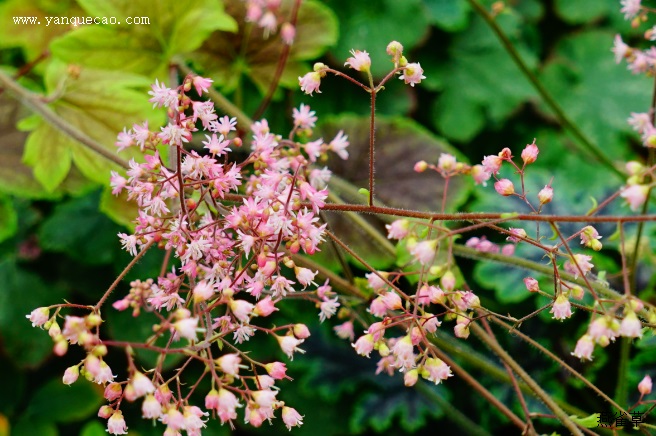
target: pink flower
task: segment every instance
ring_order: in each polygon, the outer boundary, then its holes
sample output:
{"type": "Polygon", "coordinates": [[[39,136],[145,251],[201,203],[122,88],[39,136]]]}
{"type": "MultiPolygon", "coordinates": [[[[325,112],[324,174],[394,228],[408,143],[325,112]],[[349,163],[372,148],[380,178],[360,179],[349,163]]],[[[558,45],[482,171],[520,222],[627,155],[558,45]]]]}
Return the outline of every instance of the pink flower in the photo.
{"type": "Polygon", "coordinates": [[[267,297],[260,301],[255,305],[254,314],[258,316],[266,317],[279,309],[275,307],[275,304],[269,295],[267,297]]]}
{"type": "Polygon", "coordinates": [[[149,419],[156,419],[160,417],[162,413],[162,407],[159,401],[155,397],[154,395],[150,394],[146,396],[142,404],[142,414],[144,418],[149,419]]]}
{"type": "Polygon", "coordinates": [[[332,141],[328,145],[328,149],[332,151],[337,154],[340,158],[344,160],[348,159],[349,155],[346,149],[349,145],[348,136],[343,134],[343,130],[340,130],[332,141]]]}
{"type": "Polygon", "coordinates": [[[116,172],[111,170],[110,183],[110,187],[112,187],[112,195],[116,195],[120,194],[127,184],[127,180],[116,172]]]}
{"type": "Polygon", "coordinates": [[[590,226],[587,226],[582,229],[580,236],[581,240],[581,244],[583,244],[587,247],[591,248],[596,251],[599,251],[602,247],[601,243],[598,240],[602,238],[594,227],[590,226]]]}
{"type": "Polygon", "coordinates": [[[611,50],[614,54],[616,63],[619,64],[623,58],[627,56],[631,50],[629,46],[624,43],[620,35],[619,34],[615,36],[613,48],[611,50]]]}
{"type": "Polygon", "coordinates": [[[233,376],[238,376],[239,370],[239,366],[241,362],[241,359],[238,354],[234,353],[229,353],[231,354],[226,354],[215,360],[218,368],[224,373],[233,376]]]}
{"type": "Polygon", "coordinates": [[[202,280],[197,283],[193,291],[194,302],[196,303],[205,301],[209,299],[214,295],[215,291],[214,286],[206,281],[202,280]]]}
{"type": "Polygon", "coordinates": [[[555,302],[550,312],[554,314],[553,319],[563,320],[569,318],[572,314],[571,309],[571,305],[568,299],[565,295],[562,294],[557,297],[555,302]]]}
{"type": "Polygon", "coordinates": [[[196,340],[196,330],[198,326],[199,318],[185,318],[187,319],[182,319],[174,323],[173,326],[174,329],[180,336],[189,340],[196,340]]]}
{"type": "Polygon", "coordinates": [[[281,27],[280,33],[283,41],[286,45],[292,45],[296,34],[296,30],[294,26],[289,22],[285,22],[281,27]]]}
{"type": "Polygon", "coordinates": [[[595,266],[589,261],[593,258],[591,256],[580,254],[574,254],[573,258],[565,262],[564,266],[564,270],[569,273],[577,277],[581,274],[586,275],[595,266]]]}
{"type": "Polygon", "coordinates": [[[625,20],[629,20],[633,18],[640,12],[641,6],[641,0],[620,0],[622,7],[620,11],[625,14],[625,20]]]}
{"type": "Polygon", "coordinates": [[[148,101],[153,103],[153,108],[158,107],[166,107],[172,109],[176,109],[178,102],[178,93],[171,89],[166,87],[164,83],[159,83],[156,78],[156,83],[151,86],[152,90],[147,93],[153,97],[148,101]]]}
{"type": "Polygon", "coordinates": [[[360,337],[356,342],[352,344],[357,354],[363,356],[370,357],[370,354],[374,347],[374,339],[371,334],[367,334],[360,337]]]}
{"type": "Polygon", "coordinates": [[[399,240],[404,238],[408,235],[410,222],[405,219],[401,219],[393,222],[385,226],[388,232],[388,239],[395,239],[399,240]]]}
{"type": "Polygon", "coordinates": [[[626,199],[630,206],[631,210],[636,211],[645,203],[649,191],[649,187],[645,185],[631,185],[622,191],[620,196],[626,199]]]}
{"type": "Polygon", "coordinates": [[[640,321],[634,312],[630,310],[625,315],[624,319],[621,321],[620,326],[619,334],[624,337],[637,338],[642,337],[642,325],[640,321]]]}
{"type": "Polygon", "coordinates": [[[119,150],[117,151],[121,151],[135,144],[134,143],[131,133],[129,132],[124,128],[122,132],[119,133],[117,137],[117,142],[116,140],[115,145],[119,150]]]}
{"type": "Polygon", "coordinates": [[[577,342],[574,352],[570,353],[574,356],[579,358],[583,360],[583,359],[592,360],[591,354],[594,349],[594,342],[591,336],[586,334],[580,338],[577,342]]]}
{"type": "Polygon", "coordinates": [[[547,204],[548,203],[552,201],[553,197],[553,189],[550,185],[546,185],[544,188],[539,191],[538,196],[538,201],[539,199],[541,205],[547,204]]]}
{"type": "Polygon", "coordinates": [[[468,338],[470,334],[469,325],[467,324],[457,324],[454,328],[454,335],[459,338],[463,339],[467,339],[468,338]]]}
{"type": "Polygon", "coordinates": [[[353,57],[348,58],[344,65],[347,66],[347,65],[354,69],[358,71],[365,72],[369,72],[371,64],[371,59],[366,51],[355,50],[351,50],[353,57]]]}
{"type": "Polygon", "coordinates": [[[226,389],[221,388],[218,393],[218,401],[216,410],[221,421],[223,423],[230,421],[237,418],[236,408],[242,407],[237,398],[232,392],[226,389]]]}
{"type": "Polygon", "coordinates": [[[310,111],[310,106],[301,103],[299,109],[294,108],[292,114],[294,121],[294,125],[302,129],[306,129],[313,128],[317,119],[315,115],[315,111],[310,111]]]}
{"type": "Polygon", "coordinates": [[[403,73],[399,78],[400,80],[404,80],[405,84],[410,84],[413,88],[415,84],[420,83],[422,79],[427,78],[423,74],[423,70],[419,63],[410,63],[404,68],[403,73]]]}
{"type": "Polygon", "coordinates": [[[315,91],[318,93],[322,93],[319,89],[321,82],[321,77],[320,73],[316,72],[310,72],[302,77],[298,77],[299,83],[301,90],[307,94],[312,95],[315,91]]]}
{"type": "Polygon", "coordinates": [[[110,434],[127,434],[127,427],[121,411],[117,409],[112,415],[109,419],[107,425],[107,432],[110,434]]]}
{"type": "Polygon", "coordinates": [[[453,375],[451,371],[449,366],[440,359],[434,358],[430,358],[426,360],[423,368],[422,375],[425,378],[430,381],[433,381],[435,384],[439,384],[441,381],[446,380],[453,375]]]}
{"type": "Polygon", "coordinates": [[[209,88],[212,86],[213,80],[208,78],[204,78],[200,76],[195,76],[192,80],[194,86],[198,95],[202,95],[203,92],[208,92],[209,88]]]}
{"type": "Polygon", "coordinates": [[[206,427],[205,422],[202,417],[210,415],[206,412],[203,412],[199,407],[195,406],[186,406],[183,408],[184,424],[184,428],[188,435],[200,435],[200,429],[206,427]]]}
{"type": "Polygon", "coordinates": [[[515,192],[513,183],[508,179],[502,179],[494,183],[495,190],[501,195],[504,196],[509,196],[514,194],[515,192]]]}
{"type": "Polygon", "coordinates": [[[381,294],[382,299],[385,306],[388,310],[397,310],[403,308],[402,301],[400,297],[397,293],[393,291],[389,291],[384,294],[381,294]]]}
{"type": "Polygon", "coordinates": [[[46,307],[41,307],[33,310],[30,314],[25,316],[32,322],[32,327],[41,326],[45,324],[49,319],[49,309],[46,307]]]}
{"type": "Polygon", "coordinates": [[[498,155],[490,155],[483,158],[482,164],[483,168],[489,173],[494,174],[498,173],[503,162],[503,158],[498,155]]]}
{"type": "Polygon", "coordinates": [[[439,160],[438,158],[438,163],[437,167],[441,170],[443,174],[447,174],[452,171],[456,169],[457,162],[455,157],[452,155],[444,153],[441,153],[439,160]]]}
{"type": "Polygon", "coordinates": [[[249,321],[255,307],[255,305],[244,300],[231,300],[229,304],[230,309],[237,320],[241,321],[242,323],[246,323],[249,321]]]}
{"type": "Polygon", "coordinates": [[[305,351],[297,347],[304,342],[304,339],[298,339],[290,335],[284,336],[276,336],[282,351],[293,361],[293,353],[296,352],[305,353],[305,351]]]}
{"type": "Polygon", "coordinates": [[[536,161],[539,151],[537,146],[534,141],[532,144],[528,144],[522,152],[521,157],[525,165],[531,164],[536,161]]]}
{"type": "Polygon", "coordinates": [[[208,141],[202,141],[204,148],[209,150],[212,155],[221,156],[232,150],[228,147],[231,141],[225,140],[223,133],[218,138],[215,132],[211,137],[209,135],[205,135],[208,141]]]}
{"type": "Polygon", "coordinates": [[[318,272],[314,272],[307,268],[299,267],[295,267],[295,273],[299,283],[303,285],[304,288],[311,284],[317,285],[312,281],[318,272]]]}
{"type": "Polygon", "coordinates": [[[342,339],[347,339],[350,341],[354,341],[354,327],[352,321],[348,321],[333,327],[333,329],[338,337],[342,339]]]}
{"type": "Polygon", "coordinates": [[[282,410],[282,420],[290,432],[292,427],[300,427],[303,423],[303,417],[295,409],[290,407],[284,406],[282,410]]]}
{"type": "Polygon", "coordinates": [[[641,396],[648,395],[651,393],[652,387],[652,380],[650,376],[649,375],[645,375],[645,376],[638,385],[638,389],[641,394],[641,396]]]}
{"type": "Polygon", "coordinates": [[[325,320],[330,318],[335,314],[337,309],[340,305],[339,301],[337,296],[332,299],[325,299],[320,305],[320,313],[319,317],[321,322],[325,321],[325,320]]]}
{"type": "Polygon", "coordinates": [[[373,290],[377,292],[384,290],[388,288],[387,281],[383,280],[383,276],[386,280],[389,274],[390,273],[378,271],[377,273],[373,272],[365,274],[367,281],[369,287],[373,290]]]}
{"type": "Polygon", "coordinates": [[[415,259],[425,266],[432,262],[435,256],[435,251],[437,247],[438,240],[429,240],[417,243],[410,249],[410,253],[415,257],[415,259]]]}
{"type": "Polygon", "coordinates": [[[486,169],[483,165],[475,165],[471,167],[470,173],[474,180],[477,185],[482,183],[483,187],[487,185],[487,180],[489,180],[491,176],[491,172],[486,169]]]}

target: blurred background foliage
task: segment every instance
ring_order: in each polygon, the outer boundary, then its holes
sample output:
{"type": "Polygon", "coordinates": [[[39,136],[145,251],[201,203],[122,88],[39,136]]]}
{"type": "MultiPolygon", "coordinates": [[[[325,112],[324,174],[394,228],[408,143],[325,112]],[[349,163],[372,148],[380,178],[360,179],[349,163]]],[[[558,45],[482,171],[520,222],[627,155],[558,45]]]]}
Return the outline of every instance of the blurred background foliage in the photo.
{"type": "MultiPolygon", "coordinates": [[[[508,145],[516,154],[536,137],[541,154],[526,183],[534,191],[552,178],[557,200],[547,213],[585,213],[593,204],[616,190],[624,181],[591,155],[542,98],[492,30],[467,0],[305,0],[299,14],[296,39],[278,87],[264,115],[275,133],[289,131],[291,108],[308,103],[324,123],[314,132],[327,137],[342,128],[351,137],[351,160],[334,166],[341,183],[333,188],[346,201],[363,201],[352,189],[365,186],[369,97],[341,79],[328,76],[321,85],[322,93],[309,97],[299,91],[297,81],[318,60],[341,70],[351,48],[369,51],[374,75],[380,78],[392,67],[384,50],[390,40],[402,42],[409,62],[420,62],[427,78],[413,89],[393,79],[378,99],[377,177],[381,200],[395,206],[436,211],[443,187],[435,178],[414,173],[411,166],[420,158],[435,163],[441,152],[455,153],[460,160],[476,162],[508,145]]],[[[120,248],[115,234],[126,229],[135,209],[108,194],[109,171],[119,167],[70,137],[24,106],[6,89],[0,95],[0,401],[0,436],[103,435],[105,423],[94,417],[103,400],[101,388],[82,380],[69,387],[60,383],[64,370],[83,356],[74,346],[64,358],[53,357],[51,339],[24,318],[35,307],[64,301],[94,304],[130,259],[120,248]]],[[[278,37],[263,38],[262,31],[244,23],[244,5],[238,0],[5,0],[0,2],[0,68],[29,90],[59,118],[115,154],[115,135],[125,127],[148,119],[151,129],[165,121],[165,113],[152,111],[146,92],[156,78],[170,86],[172,64],[183,64],[215,81],[215,88],[251,116],[268,90],[283,48],[278,37]],[[150,26],[45,26],[46,16],[149,16],[150,26]],[[13,25],[14,16],[40,16],[41,25],[13,25]]],[[[494,19],[530,72],[542,83],[579,131],[613,163],[646,157],[626,122],[629,113],[648,110],[652,84],[615,64],[610,49],[616,32],[635,43],[641,33],[624,22],[616,0],[510,0],[494,19]]],[[[455,376],[445,384],[406,389],[400,377],[374,376],[375,361],[357,357],[348,344],[335,338],[328,323],[318,326],[316,313],[301,304],[283,308],[278,322],[303,321],[315,326],[305,354],[288,363],[294,382],[284,382],[283,399],[305,414],[305,425],[294,433],[327,435],[387,433],[448,434],[499,434],[510,429],[508,421],[455,376]]],[[[563,324],[546,315],[524,325],[522,330],[565,359],[611,396],[615,393],[617,343],[584,366],[568,356],[589,318],[580,312],[563,324]]],[[[569,413],[581,416],[611,411],[598,397],[537,352],[515,338],[500,334],[498,339],[569,413]]],[[[528,295],[520,282],[525,273],[494,264],[463,261],[459,265],[464,278],[490,309],[503,313],[528,313],[546,302],[528,295]]],[[[447,352],[520,416],[521,407],[500,365],[477,340],[455,341],[446,333],[439,341],[447,352]]],[[[518,205],[501,203],[491,188],[474,190],[464,179],[449,187],[451,211],[512,211],[518,205]]],[[[339,217],[328,216],[338,233],[378,268],[394,268],[396,252],[388,253],[339,217]]],[[[656,371],[656,349],[652,335],[639,341],[630,361],[628,401],[637,399],[636,385],[643,374],[656,371]]],[[[138,339],[148,333],[148,319],[108,310],[107,336],[117,339],[138,339]]],[[[157,276],[162,254],[150,253],[129,274],[116,296],[126,292],[130,280],[157,276]]],[[[649,241],[638,283],[641,298],[653,300],[653,255],[649,241]]],[[[139,406],[125,409],[131,434],[159,434],[162,430],[139,418],[139,406]]],[[[282,357],[276,343],[257,337],[248,344],[255,355],[270,359],[282,357]]],[[[619,270],[619,257],[611,244],[595,260],[611,276],[619,270]]],[[[237,423],[237,434],[276,434],[286,432],[279,421],[256,431],[237,423]]],[[[112,349],[110,365],[122,377],[123,355],[112,349]]],[[[340,270],[331,250],[325,249],[318,261],[340,270]]],[[[210,420],[206,434],[228,434],[230,429],[210,420]]],[[[528,396],[530,410],[549,413],[535,398],[528,396]]],[[[559,429],[546,419],[539,426],[545,433],[559,429]]],[[[147,369],[154,357],[142,352],[139,362],[147,369]]],[[[292,2],[284,0],[282,12],[287,15],[292,2]]],[[[199,137],[189,145],[201,149],[199,137]]],[[[618,205],[612,212],[627,212],[618,205]]]]}

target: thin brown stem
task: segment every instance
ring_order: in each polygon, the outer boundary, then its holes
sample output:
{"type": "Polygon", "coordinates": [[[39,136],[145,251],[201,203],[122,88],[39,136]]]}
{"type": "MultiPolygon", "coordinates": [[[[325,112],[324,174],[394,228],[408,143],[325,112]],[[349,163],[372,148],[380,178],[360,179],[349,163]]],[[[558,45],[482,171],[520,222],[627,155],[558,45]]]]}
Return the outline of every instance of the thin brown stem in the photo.
{"type": "Polygon", "coordinates": [[[101,307],[109,296],[113,291],[116,287],[123,279],[134,265],[143,257],[148,250],[156,241],[152,240],[142,247],[140,252],[136,255],[117,277],[104,294],[98,302],[93,308],[96,312],[100,310],[101,307]]]}

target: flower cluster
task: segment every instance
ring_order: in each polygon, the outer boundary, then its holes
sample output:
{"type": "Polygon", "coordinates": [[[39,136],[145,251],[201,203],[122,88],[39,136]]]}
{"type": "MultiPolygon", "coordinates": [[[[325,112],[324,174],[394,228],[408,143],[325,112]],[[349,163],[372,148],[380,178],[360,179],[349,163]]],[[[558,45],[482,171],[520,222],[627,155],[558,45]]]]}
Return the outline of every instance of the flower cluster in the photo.
{"type": "Polygon", "coordinates": [[[107,419],[110,434],[125,434],[127,428],[120,409],[121,402],[142,399],[143,416],[166,424],[166,434],[199,434],[210,411],[226,424],[237,418],[237,408],[244,408],[244,421],[256,427],[273,418],[279,409],[286,427],[302,425],[302,416],[278,398],[278,381],[287,378],[285,365],[281,362],[261,363],[250,358],[240,347],[259,331],[274,338],[283,353],[291,360],[310,333],[304,323],[267,327],[259,322],[273,314],[283,300],[297,295],[318,305],[321,322],[333,316],[341,304],[327,281],[319,287],[314,281],[317,272],[296,264],[294,257],[297,253],[314,254],[324,239],[325,224],[321,224],[318,213],[325,203],[330,170],[313,168],[313,163],[330,151],[346,159],[348,140],[342,131],[328,144],[321,139],[304,143],[294,141],[295,133],[312,128],[317,118],[307,105],[294,110],[294,130],[287,140],[271,132],[265,119],[252,124],[251,153],[241,163],[231,159],[228,153],[244,144],[236,134],[236,119],[217,115],[212,101],[194,101],[188,94],[192,88],[201,96],[211,85],[212,80],[190,75],[175,89],[157,81],[152,87],[150,103],[168,110],[169,123],[158,131],[150,131],[146,122],[120,132],[116,144],[119,150],[137,146],[144,154],[144,162],[130,161],[126,176],[113,172],[110,180],[114,195],[124,194],[138,205],[139,214],[133,234],[119,233],[123,248],[136,257],[155,245],[171,253],[176,265],[160,278],[132,281],[129,292],[112,305],[117,310],[131,309],[133,317],[145,312],[157,312],[160,320],[149,343],[162,336],[168,344],[164,349],[156,348],[162,355],[183,352],[207,369],[212,387],[206,395],[205,410],[188,402],[189,394],[178,398],[179,389],[171,389],[171,383],[179,383],[181,373],[167,380],[157,367],[145,374],[138,371],[130,356],[130,379],[119,383],[103,359],[111,342],[99,338],[100,304],[86,317],[66,316],[63,331],[56,322],[61,304],[52,318],[47,307],[37,309],[27,316],[35,326],[45,326],[55,342],[55,352],[62,356],[70,344],[80,344],[88,353],[81,362],[65,371],[64,383],[71,384],[81,375],[105,386],[105,397],[109,402],[98,414],[107,419]],[[187,150],[184,146],[204,131],[203,150],[187,150]]]}
{"type": "Polygon", "coordinates": [[[250,23],[254,23],[263,30],[265,39],[277,31],[280,25],[280,35],[284,43],[288,45],[292,44],[296,35],[296,28],[292,23],[285,21],[280,11],[281,0],[244,0],[246,4],[246,15],[245,20],[250,23]]]}
{"type": "MultiPolygon", "coordinates": [[[[380,91],[387,80],[395,75],[399,75],[399,79],[413,87],[427,77],[422,74],[424,72],[419,63],[409,63],[403,54],[403,47],[398,41],[391,41],[387,47],[387,54],[391,56],[391,59],[394,64],[394,68],[390,74],[370,92],[376,92],[380,91]]],[[[298,78],[301,90],[307,94],[311,95],[315,92],[320,93],[321,80],[329,73],[341,76],[345,76],[340,72],[332,69],[322,63],[316,63],[312,71],[298,78]]],[[[368,74],[371,83],[372,82],[371,71],[371,60],[369,55],[366,51],[356,50],[351,50],[352,56],[348,58],[344,65],[349,67],[354,70],[368,74]]],[[[369,89],[367,86],[360,84],[364,88],[369,89]]],[[[348,79],[355,82],[355,79],[348,79]]]]}

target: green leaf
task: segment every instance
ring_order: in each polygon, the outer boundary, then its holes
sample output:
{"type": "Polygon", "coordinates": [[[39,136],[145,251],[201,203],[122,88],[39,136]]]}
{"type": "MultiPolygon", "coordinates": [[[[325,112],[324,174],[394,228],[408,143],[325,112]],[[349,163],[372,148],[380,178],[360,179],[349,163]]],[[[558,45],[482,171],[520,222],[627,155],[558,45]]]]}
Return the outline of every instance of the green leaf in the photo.
{"type": "MultiPolygon", "coordinates": [[[[112,153],[117,152],[114,144],[117,134],[126,126],[147,120],[156,125],[161,121],[161,114],[153,113],[144,91],[150,82],[144,78],[127,74],[118,76],[114,73],[106,71],[82,69],[78,78],[69,75],[64,64],[54,61],[47,70],[46,83],[48,92],[60,95],[51,105],[52,109],[65,121],[106,147],[112,153]]],[[[25,147],[24,162],[33,167],[35,176],[47,191],[54,191],[69,173],[72,162],[87,179],[98,183],[107,184],[110,170],[120,170],[116,164],[97,154],[45,122],[41,122],[29,136],[25,147]]],[[[129,153],[123,153],[126,159],[130,157],[129,153]]]]}
{"type": "Polygon", "coordinates": [[[25,145],[24,163],[32,167],[34,172],[35,177],[48,192],[54,191],[63,181],[69,172],[72,162],[72,158],[71,151],[69,147],[69,139],[49,125],[43,124],[39,128],[29,135],[25,145]]]}
{"type": "Polygon", "coordinates": [[[122,0],[107,2],[100,0],[79,0],[80,4],[90,16],[108,17],[117,17],[119,24],[104,26],[99,25],[81,26],[54,42],[51,47],[54,55],[65,61],[91,67],[142,74],[151,77],[167,78],[168,66],[174,56],[194,51],[214,30],[236,31],[236,23],[223,10],[222,4],[217,0],[122,0]],[[150,20],[148,25],[128,25],[126,21],[128,17],[146,17],[150,20]]]}
{"type": "Polygon", "coordinates": [[[419,0],[380,0],[373,2],[356,2],[348,0],[327,0],[327,4],[335,11],[339,19],[341,31],[337,45],[331,52],[339,62],[345,62],[350,55],[350,50],[355,49],[368,52],[372,61],[371,70],[373,75],[382,77],[394,67],[386,53],[386,47],[389,42],[396,40],[402,44],[406,53],[419,44],[429,31],[429,14],[425,5],[419,0]]]}
{"type": "Polygon", "coordinates": [[[24,436],[58,436],[59,434],[56,427],[53,422],[41,420],[37,420],[30,418],[21,418],[11,430],[11,434],[14,434],[24,436]]]}
{"type": "Polygon", "coordinates": [[[555,10],[558,16],[566,22],[570,24],[578,24],[591,22],[602,18],[612,11],[619,10],[618,3],[613,0],[582,0],[576,1],[560,0],[556,0],[554,4],[555,10]]]}
{"type": "MultiPolygon", "coordinates": [[[[57,198],[61,196],[63,191],[67,192],[83,190],[85,183],[78,173],[70,173],[61,185],[61,189],[54,192],[47,192],[39,182],[35,179],[32,168],[23,163],[23,157],[26,139],[28,134],[18,130],[17,125],[19,119],[27,115],[25,108],[15,99],[10,98],[5,92],[0,98],[0,142],[2,146],[0,150],[0,192],[28,198],[57,198]]],[[[29,117],[22,120],[35,120],[39,123],[39,117],[29,117]]]]}
{"type": "Polygon", "coordinates": [[[460,31],[465,29],[469,21],[469,14],[470,8],[466,0],[424,0],[425,3],[431,15],[431,23],[444,30],[450,32],[460,31]]]}
{"type": "Polygon", "coordinates": [[[85,379],[81,379],[77,382],[69,386],[62,383],[58,376],[37,390],[27,407],[24,416],[44,420],[64,423],[78,421],[93,415],[97,412],[98,407],[104,402],[102,386],[95,385],[85,379]]]}
{"type": "Polygon", "coordinates": [[[100,422],[96,421],[91,421],[84,426],[81,431],[79,436],[106,436],[106,430],[100,422]]]}
{"type": "MultiPolygon", "coordinates": [[[[565,38],[560,42],[543,71],[542,80],[544,84],[569,117],[584,133],[594,143],[603,148],[605,154],[615,159],[624,159],[632,156],[631,148],[627,146],[627,136],[637,137],[626,121],[631,112],[642,111],[650,105],[650,94],[644,90],[652,88],[651,79],[641,75],[632,75],[624,65],[615,65],[611,51],[614,34],[605,31],[595,30],[575,34],[565,38]]],[[[551,115],[551,111],[541,104],[540,109],[545,115],[551,115]]]]}
{"type": "MultiPolygon", "coordinates": [[[[17,368],[7,359],[0,359],[0,384],[3,390],[3,395],[0,396],[0,414],[12,415],[22,402],[23,396],[25,392],[26,380],[26,374],[17,368]]],[[[0,430],[0,435],[3,433],[0,430]]]]}
{"type": "Polygon", "coordinates": [[[526,271],[517,268],[512,266],[504,265],[494,262],[479,262],[475,264],[474,273],[474,277],[479,284],[495,291],[495,296],[497,301],[502,304],[517,303],[522,301],[531,296],[523,283],[523,278],[530,274],[526,271]]]}
{"type": "Polygon", "coordinates": [[[80,198],[72,199],[56,206],[53,213],[43,222],[39,229],[38,234],[41,246],[45,250],[64,252],[72,258],[91,265],[111,263],[115,260],[119,251],[119,244],[117,233],[124,230],[100,212],[98,208],[100,193],[96,192],[80,198]]]}
{"type": "MultiPolygon", "coordinates": [[[[0,18],[4,24],[0,29],[0,48],[21,47],[25,52],[26,57],[30,62],[40,56],[48,47],[51,41],[58,36],[64,34],[70,30],[70,26],[49,24],[46,17],[61,16],[80,16],[82,11],[73,0],[48,1],[44,0],[11,0],[0,3],[0,18]],[[36,17],[37,22],[33,24],[22,24],[14,23],[13,17],[36,17]]],[[[36,65],[36,69],[40,69],[41,65],[36,65]]]]}
{"type": "MultiPolygon", "coordinates": [[[[448,49],[449,59],[429,59],[422,63],[427,77],[437,75],[436,79],[443,87],[444,91],[436,100],[432,109],[436,126],[439,131],[449,138],[464,142],[469,141],[483,129],[486,121],[499,125],[508,117],[524,102],[535,95],[531,85],[511,59],[489,27],[480,17],[476,16],[467,31],[457,34],[448,49]]],[[[530,67],[536,66],[537,61],[535,54],[529,50],[523,40],[523,33],[527,30],[519,15],[513,14],[503,14],[497,17],[497,22],[511,40],[521,56],[530,67]]]]}
{"type": "Polygon", "coordinates": [[[584,418],[580,418],[574,415],[571,415],[570,418],[577,424],[582,427],[587,428],[595,428],[599,426],[600,419],[600,413],[595,413],[584,418]]]}
{"type": "MultiPolygon", "coordinates": [[[[226,11],[239,22],[239,32],[234,34],[223,31],[215,32],[191,58],[201,66],[207,76],[211,77],[227,94],[238,88],[245,76],[254,83],[261,93],[265,93],[274,77],[284,44],[278,35],[265,37],[262,29],[243,22],[246,12],[245,3],[239,0],[226,0],[226,11]]],[[[308,69],[301,61],[313,59],[323,54],[328,47],[334,45],[338,32],[337,21],[331,10],[319,2],[308,0],[301,3],[298,15],[295,42],[292,46],[285,68],[280,80],[280,85],[289,88],[298,89],[298,77],[306,73],[308,69]]],[[[282,16],[289,16],[293,0],[284,0],[281,5],[280,12],[282,16]]]]}
{"type": "Polygon", "coordinates": [[[18,231],[18,216],[14,208],[13,203],[10,197],[0,194],[0,242],[1,242],[13,236],[18,231]]]}
{"type": "Polygon", "coordinates": [[[14,258],[6,258],[0,262],[0,332],[4,345],[4,349],[8,356],[18,367],[36,367],[51,354],[52,340],[45,331],[32,327],[30,322],[25,318],[33,309],[59,302],[64,298],[65,294],[63,290],[55,284],[51,283],[46,284],[40,277],[17,266],[14,258]]]}
{"type": "MultiPolygon", "coordinates": [[[[413,432],[425,425],[428,418],[438,418],[444,415],[443,409],[414,389],[405,387],[401,382],[398,376],[396,384],[388,389],[364,394],[355,406],[355,410],[351,418],[350,425],[351,432],[360,433],[370,427],[377,432],[382,432],[391,428],[395,417],[399,417],[401,426],[405,432],[413,432]]],[[[443,397],[447,402],[449,397],[448,392],[444,386],[429,387],[434,390],[434,394],[443,397]]]]}

